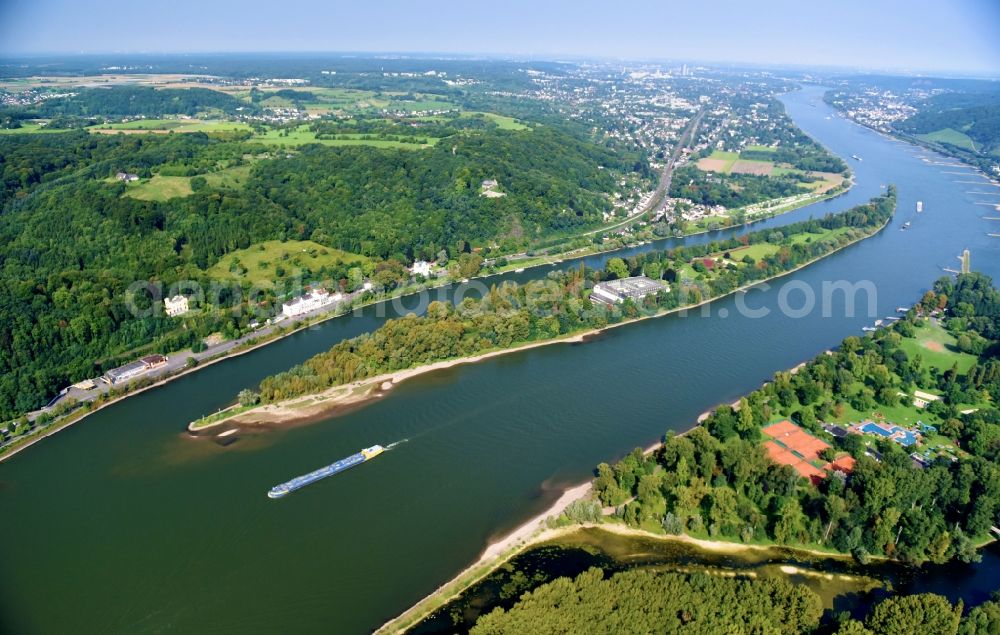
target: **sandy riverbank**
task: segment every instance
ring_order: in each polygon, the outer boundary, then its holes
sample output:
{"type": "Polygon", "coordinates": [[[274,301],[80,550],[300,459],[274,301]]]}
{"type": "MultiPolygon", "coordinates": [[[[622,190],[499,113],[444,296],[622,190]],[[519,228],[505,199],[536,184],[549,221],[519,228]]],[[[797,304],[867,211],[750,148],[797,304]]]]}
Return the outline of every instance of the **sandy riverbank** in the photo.
{"type": "Polygon", "coordinates": [[[473,356],[451,359],[393,372],[331,388],[319,393],[299,397],[242,411],[227,417],[203,423],[191,422],[188,426],[189,431],[196,433],[224,425],[241,425],[299,423],[326,416],[330,416],[381,397],[395,385],[411,377],[463,364],[479,362],[494,357],[554,344],[582,342],[587,338],[609,330],[646,320],[659,318],[678,313],[686,313],[727,297],[792,274],[855,244],[879,234],[891,221],[894,216],[890,216],[886,223],[871,233],[849,242],[826,254],[770,278],[749,283],[730,292],[716,297],[706,299],[697,304],[666,310],[599,328],[588,330],[554,339],[532,342],[509,348],[496,350],[473,356]]]}
{"type": "MultiPolygon", "coordinates": [[[[293,323],[292,328],[285,332],[271,334],[248,346],[232,349],[216,357],[203,360],[196,366],[163,377],[152,384],[106,401],[93,408],[82,413],[78,410],[56,421],[29,437],[13,445],[0,450],[0,462],[8,459],[38,442],[68,427],[113,404],[151,389],[159,387],[194,372],[227,359],[248,353],[323,322],[344,316],[348,312],[332,311],[326,314],[319,315],[299,323],[293,323]]],[[[608,249],[599,249],[582,253],[577,249],[549,256],[554,262],[545,261],[533,264],[519,265],[515,263],[491,273],[474,276],[474,279],[488,278],[518,270],[537,268],[562,262],[562,258],[579,259],[599,255],[609,254],[636,246],[637,245],[625,245],[608,249]]],[[[321,408],[315,412],[296,419],[298,421],[305,420],[340,410],[345,411],[355,405],[360,406],[367,400],[374,398],[369,390],[367,396],[349,395],[345,396],[339,401],[333,400],[328,409],[321,408]]],[[[476,359],[485,358],[493,354],[502,354],[537,346],[565,341],[575,341],[568,338],[530,344],[480,356],[476,359]]],[[[352,311],[367,306],[408,296],[420,291],[395,296],[378,298],[350,309],[352,311]]],[[[802,205],[808,205],[839,196],[847,192],[854,184],[853,173],[848,186],[842,193],[828,194],[818,199],[802,205]]],[[[795,206],[771,216],[752,220],[746,225],[751,225],[795,210],[802,206],[795,206]]],[[[430,284],[424,289],[433,289],[458,282],[450,280],[442,280],[435,284],[430,284]]],[[[687,309],[696,308],[726,296],[722,296],[685,308],[687,309]]],[[[219,426],[222,421],[197,428],[197,431],[219,426]]],[[[683,237],[693,236],[707,233],[711,230],[687,233],[683,237]]],[[[601,331],[595,330],[575,336],[582,338],[601,331]]],[[[450,365],[475,361],[471,359],[455,360],[450,365]]],[[[740,291],[765,281],[761,281],[736,290],[740,291]]],[[[640,318],[659,317],[671,312],[640,318]]],[[[619,326],[632,322],[623,322],[609,327],[619,326]]],[[[434,369],[428,368],[420,372],[427,372],[434,369]]],[[[386,381],[399,383],[390,378],[386,381]]],[[[734,229],[733,225],[723,229],[734,229]]],[[[265,422],[273,422],[272,418],[265,422]]],[[[378,397],[383,393],[376,393],[378,397]]]]}
{"type": "Polygon", "coordinates": [[[548,508],[530,519],[503,537],[490,542],[479,558],[452,579],[429,594],[406,611],[377,629],[375,633],[398,633],[414,625],[442,605],[450,601],[515,555],[534,544],[555,538],[571,529],[578,529],[580,525],[551,529],[547,528],[546,519],[559,516],[572,502],[591,496],[592,484],[588,482],[569,488],[548,508]]]}
{"type": "Polygon", "coordinates": [[[199,432],[224,425],[249,425],[271,423],[296,423],[335,413],[339,410],[379,398],[388,392],[394,386],[415,376],[464,364],[474,363],[502,355],[558,343],[580,343],[587,336],[598,331],[589,331],[554,339],[528,343],[510,348],[491,351],[473,356],[445,360],[384,374],[342,385],[332,387],[322,392],[298,397],[236,413],[231,416],[196,427],[196,421],[188,425],[190,432],[199,432]]]}
{"type": "MultiPolygon", "coordinates": [[[[477,560],[453,578],[415,604],[409,609],[377,629],[375,633],[400,633],[420,622],[440,607],[457,598],[467,589],[487,576],[513,557],[537,545],[560,538],[581,530],[594,528],[614,534],[645,539],[686,544],[708,552],[734,555],[783,549],[830,559],[851,560],[850,555],[799,547],[789,547],[777,545],[747,544],[738,542],[705,540],[686,535],[657,534],[616,523],[583,523],[549,529],[547,519],[558,517],[572,502],[591,498],[592,486],[590,481],[567,489],[549,508],[525,522],[503,537],[491,542],[477,560]]],[[[648,454],[662,446],[657,442],[644,450],[648,454]]]]}

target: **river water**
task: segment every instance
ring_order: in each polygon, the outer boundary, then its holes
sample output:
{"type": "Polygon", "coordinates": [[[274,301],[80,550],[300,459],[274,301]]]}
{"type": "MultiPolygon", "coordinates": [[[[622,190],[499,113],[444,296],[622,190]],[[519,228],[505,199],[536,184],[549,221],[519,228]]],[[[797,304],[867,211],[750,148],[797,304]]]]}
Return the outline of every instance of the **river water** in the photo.
{"type": "MultiPolygon", "coordinates": [[[[916,299],[968,247],[974,268],[1000,277],[1000,239],[987,237],[1000,223],[987,220],[1000,197],[969,192],[999,192],[968,169],[881,136],[842,119],[821,102],[822,89],[810,87],[783,98],[790,115],[807,132],[841,156],[855,155],[856,186],[846,195],[765,222],[772,227],[867,201],[890,182],[899,187],[899,213],[884,232],[786,278],[818,288],[824,280],[871,281],[877,290],[877,316],[846,317],[840,300],[825,318],[819,309],[800,319],[778,313],[779,286],[746,294],[746,304],[772,312],[759,320],[739,315],[734,297],[713,304],[709,315],[672,316],[621,327],[584,344],[549,346],[433,373],[405,382],[381,401],[330,421],[248,435],[225,447],[184,433],[188,421],[227,404],[239,389],[381,322],[377,307],[327,323],[111,406],[0,464],[0,632],[29,633],[183,632],[298,633],[363,633],[397,614],[473,561],[490,540],[548,506],[565,486],[587,479],[595,465],[657,440],[665,431],[689,428],[700,412],[758,387],[776,370],[792,367],[916,299]],[[405,441],[377,460],[274,502],[265,496],[271,486],[374,444],[405,441]],[[924,200],[924,213],[915,213],[915,201],[924,200]]],[[[937,581],[940,590],[977,597],[998,586],[1000,559],[990,550],[982,565],[937,581]]],[[[546,273],[536,269],[493,279],[526,279],[546,273]]],[[[610,256],[585,258],[596,266],[610,256]]]]}

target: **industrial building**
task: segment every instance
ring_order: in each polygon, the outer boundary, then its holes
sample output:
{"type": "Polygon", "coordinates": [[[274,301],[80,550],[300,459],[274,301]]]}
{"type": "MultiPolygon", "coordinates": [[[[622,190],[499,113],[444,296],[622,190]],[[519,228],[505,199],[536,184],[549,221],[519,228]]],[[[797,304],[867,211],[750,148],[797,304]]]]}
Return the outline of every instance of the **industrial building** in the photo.
{"type": "Polygon", "coordinates": [[[591,296],[591,300],[601,302],[610,306],[614,304],[621,303],[628,299],[638,301],[647,296],[655,294],[661,291],[666,291],[670,288],[664,283],[642,276],[637,276],[603,282],[595,284],[591,296]]]}
{"type": "Polygon", "coordinates": [[[148,371],[166,364],[169,359],[163,355],[155,354],[147,356],[124,365],[108,371],[100,378],[109,384],[113,385],[136,377],[143,374],[148,371]]]}

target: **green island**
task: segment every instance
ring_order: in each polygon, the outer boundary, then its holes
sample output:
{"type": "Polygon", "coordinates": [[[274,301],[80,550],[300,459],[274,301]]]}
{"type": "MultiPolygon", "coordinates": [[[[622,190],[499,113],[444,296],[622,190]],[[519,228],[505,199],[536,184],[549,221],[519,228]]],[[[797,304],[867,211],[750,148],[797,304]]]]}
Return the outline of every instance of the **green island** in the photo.
{"type": "Polygon", "coordinates": [[[853,591],[827,581],[868,575],[875,589],[888,567],[978,560],[977,546],[990,541],[997,509],[1000,369],[995,353],[1000,334],[1000,293],[986,275],[971,273],[942,279],[896,322],[860,337],[854,336],[792,371],[776,373],[772,381],[733,404],[716,408],[685,434],[668,434],[662,443],[644,452],[638,448],[616,464],[601,463],[589,488],[580,489],[506,547],[383,628],[386,633],[452,623],[474,633],[521,633],[528,624],[544,624],[545,632],[580,631],[588,623],[608,632],[625,623],[635,632],[731,632],[724,625],[760,623],[763,633],[903,634],[917,632],[984,634],[1000,629],[1000,602],[991,599],[962,617],[962,608],[935,594],[892,595],[864,610],[833,612],[832,596],[853,591]],[[572,552],[601,554],[615,533],[642,540],[614,557],[575,562],[580,573],[560,578],[543,564],[572,552]],[[760,561],[789,563],[769,573],[749,565],[760,561]],[[645,564],[642,556],[660,549],[669,554],[645,564]],[[805,575],[806,584],[789,584],[788,575],[805,575]],[[736,599],[749,592],[755,601],[736,599]]]}
{"type": "Polygon", "coordinates": [[[0,344],[0,453],[15,449],[138,389],[282,337],[323,315],[279,325],[283,305],[319,284],[345,298],[325,318],[374,302],[476,277],[541,266],[672,236],[684,236],[748,224],[841,194],[852,185],[846,165],[796,127],[775,96],[787,87],[782,81],[731,91],[723,85],[710,88],[716,102],[710,110],[701,105],[705,87],[685,81],[670,84],[676,99],[661,103],[662,91],[638,83],[623,94],[606,85],[581,101],[572,78],[558,84],[559,103],[516,69],[498,69],[481,83],[452,85],[440,77],[311,76],[306,86],[227,75],[154,74],[125,77],[92,69],[84,76],[12,77],[0,82],[6,105],[0,107],[1,315],[11,332],[0,344]],[[110,386],[100,379],[110,371],[157,353],[173,358],[169,369],[110,386]],[[162,301],[178,292],[187,298],[188,311],[168,316],[162,301]],[[717,173],[710,171],[715,151],[736,156],[717,173]],[[650,108],[659,116],[636,128],[631,117],[650,108]],[[518,98],[497,97],[496,88],[522,90],[518,98]],[[147,281],[157,292],[135,288],[147,281]]]}
{"type": "Polygon", "coordinates": [[[224,423],[296,420],[365,398],[364,382],[372,388],[439,367],[441,363],[461,363],[482,356],[563,340],[631,321],[658,316],[698,305],[802,267],[881,230],[891,218],[897,201],[894,187],[884,195],[847,211],[768,230],[755,231],[725,240],[640,254],[628,259],[610,258],[603,273],[582,268],[550,273],[545,281],[494,286],[483,300],[467,299],[457,306],[432,301],[425,315],[390,320],[373,332],[347,340],[289,370],[264,379],[257,390],[241,391],[237,406],[191,423],[191,431],[224,423]],[[623,297],[621,302],[602,302],[594,295],[595,285],[617,280],[641,284],[646,289],[641,298],[623,297]]]}

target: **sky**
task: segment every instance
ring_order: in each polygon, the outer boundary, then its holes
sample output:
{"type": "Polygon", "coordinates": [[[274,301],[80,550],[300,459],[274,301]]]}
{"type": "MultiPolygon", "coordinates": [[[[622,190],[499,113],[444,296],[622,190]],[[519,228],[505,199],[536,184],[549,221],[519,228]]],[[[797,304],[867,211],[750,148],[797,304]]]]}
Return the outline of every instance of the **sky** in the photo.
{"type": "Polygon", "coordinates": [[[1000,0],[636,0],[494,0],[487,2],[472,0],[302,0],[285,2],[249,0],[113,0],[0,0],[0,55],[130,52],[418,52],[524,56],[551,59],[566,57],[681,60],[781,65],[789,64],[920,71],[954,71],[1000,76],[1000,0]]]}

